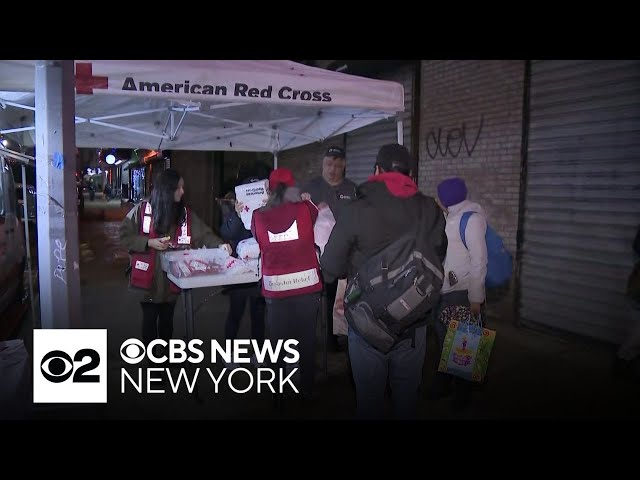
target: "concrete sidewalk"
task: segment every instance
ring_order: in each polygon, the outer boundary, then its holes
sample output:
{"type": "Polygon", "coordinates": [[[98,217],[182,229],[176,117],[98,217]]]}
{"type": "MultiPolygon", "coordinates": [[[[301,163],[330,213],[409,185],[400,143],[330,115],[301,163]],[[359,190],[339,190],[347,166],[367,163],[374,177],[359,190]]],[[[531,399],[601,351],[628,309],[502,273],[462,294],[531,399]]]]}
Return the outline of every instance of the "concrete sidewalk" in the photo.
{"type": "MultiPolygon", "coordinates": [[[[320,348],[317,357],[317,396],[310,402],[292,401],[282,413],[273,410],[270,394],[256,394],[255,389],[243,395],[225,389],[215,394],[211,381],[206,377],[199,383],[201,402],[191,393],[157,395],[120,392],[120,368],[126,364],[120,359],[119,347],[125,339],[139,336],[141,331],[141,313],[137,292],[128,292],[124,272],[129,258],[118,242],[119,222],[104,222],[83,221],[80,226],[81,262],[82,307],[86,328],[108,328],[108,382],[109,400],[107,405],[51,407],[38,405],[34,410],[35,418],[176,419],[352,419],[355,408],[355,394],[349,377],[346,353],[328,353],[328,376],[321,370],[320,348]]],[[[640,384],[613,378],[610,373],[614,347],[574,337],[556,335],[513,326],[508,312],[493,313],[490,324],[497,332],[487,383],[475,391],[469,409],[459,412],[452,410],[450,399],[428,400],[427,395],[437,364],[434,339],[430,336],[424,371],[423,393],[420,403],[420,419],[522,419],[545,418],[640,418],[640,384]]],[[[228,308],[228,298],[220,293],[220,287],[194,290],[194,302],[197,307],[195,337],[208,342],[211,338],[224,341],[224,323],[228,308]]],[[[185,338],[185,329],[182,302],[178,301],[174,320],[176,338],[185,338]]],[[[248,310],[240,328],[239,338],[249,338],[248,310]]],[[[223,366],[214,364],[214,371],[219,372],[223,366]]]]}

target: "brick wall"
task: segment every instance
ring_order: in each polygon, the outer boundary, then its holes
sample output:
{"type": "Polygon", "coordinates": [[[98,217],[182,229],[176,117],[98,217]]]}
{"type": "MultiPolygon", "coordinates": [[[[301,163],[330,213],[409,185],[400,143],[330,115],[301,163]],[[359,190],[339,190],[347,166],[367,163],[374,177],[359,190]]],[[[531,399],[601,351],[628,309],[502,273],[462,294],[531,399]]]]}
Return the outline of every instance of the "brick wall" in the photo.
{"type": "Polygon", "coordinates": [[[521,159],[523,87],[524,83],[524,61],[508,60],[491,61],[481,60],[440,60],[422,62],[422,77],[418,183],[423,192],[435,196],[437,183],[451,176],[462,176],[468,185],[469,199],[479,202],[486,210],[490,223],[503,237],[508,248],[515,253],[518,218],[521,159]]]}

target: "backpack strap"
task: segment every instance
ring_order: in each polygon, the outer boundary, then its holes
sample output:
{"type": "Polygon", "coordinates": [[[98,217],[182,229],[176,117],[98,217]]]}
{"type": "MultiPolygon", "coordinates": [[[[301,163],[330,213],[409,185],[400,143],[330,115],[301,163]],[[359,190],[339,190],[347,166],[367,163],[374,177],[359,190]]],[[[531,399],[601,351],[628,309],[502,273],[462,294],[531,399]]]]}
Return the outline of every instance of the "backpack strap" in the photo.
{"type": "Polygon", "coordinates": [[[466,249],[468,250],[468,247],[466,243],[466,237],[465,233],[467,224],[469,219],[472,214],[477,212],[470,211],[468,211],[463,214],[461,218],[459,227],[460,235],[462,241],[466,249]]]}
{"type": "MultiPolygon", "coordinates": [[[[414,221],[412,218],[411,229],[406,233],[410,233],[414,238],[418,239],[423,238],[422,236],[425,228],[423,224],[424,211],[423,204],[425,197],[420,191],[414,197],[414,201],[417,217],[414,221]]],[[[383,284],[388,285],[388,267],[387,260],[385,257],[381,266],[382,278],[383,284]]]]}

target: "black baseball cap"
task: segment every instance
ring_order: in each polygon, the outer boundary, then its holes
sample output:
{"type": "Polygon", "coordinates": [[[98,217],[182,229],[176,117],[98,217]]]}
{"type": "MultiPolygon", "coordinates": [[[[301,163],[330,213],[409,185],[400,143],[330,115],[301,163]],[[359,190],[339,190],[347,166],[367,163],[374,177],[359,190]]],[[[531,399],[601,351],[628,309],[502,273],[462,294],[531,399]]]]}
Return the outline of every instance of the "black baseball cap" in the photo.
{"type": "Polygon", "coordinates": [[[387,172],[396,171],[409,171],[411,163],[411,155],[405,146],[396,143],[394,144],[388,144],[381,147],[376,158],[376,164],[387,172]]]}
{"type": "Polygon", "coordinates": [[[343,148],[336,146],[332,146],[328,148],[328,149],[325,156],[330,157],[346,158],[345,150],[343,148]]]}

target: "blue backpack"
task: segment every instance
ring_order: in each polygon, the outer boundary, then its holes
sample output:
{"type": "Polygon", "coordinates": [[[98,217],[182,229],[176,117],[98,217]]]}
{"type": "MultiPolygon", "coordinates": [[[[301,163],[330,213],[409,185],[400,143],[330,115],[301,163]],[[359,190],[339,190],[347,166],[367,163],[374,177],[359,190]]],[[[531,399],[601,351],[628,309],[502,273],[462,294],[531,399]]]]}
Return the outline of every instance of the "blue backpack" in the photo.
{"type": "MultiPolygon", "coordinates": [[[[500,236],[491,226],[487,224],[485,239],[487,248],[488,263],[487,264],[487,273],[485,279],[485,286],[488,288],[500,287],[509,282],[512,274],[512,255],[504,246],[503,240],[500,236]]],[[[471,215],[477,212],[470,211],[463,213],[460,223],[460,235],[464,246],[468,249],[465,238],[465,232],[468,221],[471,215]]]]}

